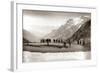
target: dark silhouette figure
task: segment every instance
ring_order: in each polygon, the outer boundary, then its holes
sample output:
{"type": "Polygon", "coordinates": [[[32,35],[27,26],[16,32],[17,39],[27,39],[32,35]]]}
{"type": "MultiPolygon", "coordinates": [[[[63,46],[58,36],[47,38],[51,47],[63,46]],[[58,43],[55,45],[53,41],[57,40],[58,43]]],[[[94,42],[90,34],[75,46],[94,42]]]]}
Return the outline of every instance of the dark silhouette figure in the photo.
{"type": "Polygon", "coordinates": [[[83,40],[83,45],[85,45],[85,40],[83,40]]]}
{"type": "Polygon", "coordinates": [[[51,39],[46,39],[46,40],[48,47],[50,42],[51,44],[51,39]]]}
{"type": "Polygon", "coordinates": [[[77,40],[77,44],[79,44],[79,40],[77,40]]]}
{"type": "Polygon", "coordinates": [[[58,39],[58,43],[60,43],[60,39],[58,39]]]}
{"type": "Polygon", "coordinates": [[[45,43],[45,39],[41,39],[40,41],[41,43],[45,43]]]}
{"type": "Polygon", "coordinates": [[[63,42],[63,46],[66,47],[66,42],[63,42]]]}
{"type": "Polygon", "coordinates": [[[70,48],[71,46],[71,40],[69,38],[68,42],[70,48]]]}
{"type": "Polygon", "coordinates": [[[53,42],[56,43],[56,41],[57,40],[53,39],[53,42]]]}
{"type": "Polygon", "coordinates": [[[61,43],[63,43],[63,40],[61,38],[61,43]]]}

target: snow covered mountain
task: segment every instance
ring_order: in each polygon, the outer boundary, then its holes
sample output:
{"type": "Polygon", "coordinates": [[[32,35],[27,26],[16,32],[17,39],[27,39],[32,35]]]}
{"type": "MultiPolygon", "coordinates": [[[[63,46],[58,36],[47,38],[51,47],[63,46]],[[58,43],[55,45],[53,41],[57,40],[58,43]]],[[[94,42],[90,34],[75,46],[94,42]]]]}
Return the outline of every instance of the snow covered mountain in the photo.
{"type": "Polygon", "coordinates": [[[44,38],[50,38],[55,39],[53,38],[60,39],[67,39],[71,37],[82,25],[90,19],[90,18],[83,16],[79,16],[81,17],[72,18],[68,20],[65,24],[61,26],[57,29],[56,30],[52,30],[52,32],[46,35],[44,38]]]}

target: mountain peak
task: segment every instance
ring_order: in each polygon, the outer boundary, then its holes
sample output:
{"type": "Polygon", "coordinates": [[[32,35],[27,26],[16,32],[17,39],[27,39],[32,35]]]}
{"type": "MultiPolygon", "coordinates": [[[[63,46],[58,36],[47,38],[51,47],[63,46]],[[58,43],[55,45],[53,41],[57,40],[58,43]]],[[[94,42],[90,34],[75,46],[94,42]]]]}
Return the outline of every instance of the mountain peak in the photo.
{"type": "Polygon", "coordinates": [[[57,39],[58,38],[63,39],[67,39],[73,35],[85,22],[89,20],[89,18],[88,17],[80,16],[79,17],[71,18],[68,19],[64,25],[62,25],[57,29],[52,31],[52,32],[45,36],[45,38],[48,37],[49,38],[53,38],[51,39],[55,38],[57,39]]]}

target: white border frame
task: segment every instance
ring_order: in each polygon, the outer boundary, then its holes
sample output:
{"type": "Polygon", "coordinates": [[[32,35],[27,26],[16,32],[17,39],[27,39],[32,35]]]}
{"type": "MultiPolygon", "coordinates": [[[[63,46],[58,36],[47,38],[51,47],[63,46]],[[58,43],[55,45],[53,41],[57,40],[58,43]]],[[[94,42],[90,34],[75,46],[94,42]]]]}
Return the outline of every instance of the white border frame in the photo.
{"type": "Polygon", "coordinates": [[[72,67],[87,66],[96,65],[96,48],[94,40],[95,42],[95,32],[94,28],[95,30],[96,18],[96,8],[94,7],[79,7],[67,6],[51,5],[36,4],[28,2],[27,3],[23,2],[11,2],[11,7],[12,7],[11,11],[12,15],[11,19],[12,29],[13,33],[12,31],[12,43],[11,56],[12,54],[11,59],[11,70],[16,71],[27,70],[42,69],[48,69],[61,68],[72,67]],[[91,20],[92,18],[91,25],[92,25],[91,28],[92,26],[91,35],[91,43],[92,41],[91,48],[91,60],[74,61],[53,62],[49,62],[43,63],[45,62],[31,63],[24,63],[23,65],[22,60],[22,10],[24,9],[31,10],[35,10],[50,11],[55,11],[70,12],[82,12],[91,13],[91,20]]]}

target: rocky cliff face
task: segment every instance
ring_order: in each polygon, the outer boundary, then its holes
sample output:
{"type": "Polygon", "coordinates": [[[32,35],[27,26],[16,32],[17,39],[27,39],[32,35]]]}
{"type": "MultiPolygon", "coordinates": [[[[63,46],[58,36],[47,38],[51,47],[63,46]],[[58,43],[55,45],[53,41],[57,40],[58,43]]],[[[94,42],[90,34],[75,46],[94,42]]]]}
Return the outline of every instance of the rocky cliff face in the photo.
{"type": "Polygon", "coordinates": [[[90,38],[91,36],[91,31],[90,33],[91,29],[91,20],[89,20],[83,24],[74,34],[70,37],[70,39],[77,40],[81,39],[90,38]]]}

